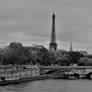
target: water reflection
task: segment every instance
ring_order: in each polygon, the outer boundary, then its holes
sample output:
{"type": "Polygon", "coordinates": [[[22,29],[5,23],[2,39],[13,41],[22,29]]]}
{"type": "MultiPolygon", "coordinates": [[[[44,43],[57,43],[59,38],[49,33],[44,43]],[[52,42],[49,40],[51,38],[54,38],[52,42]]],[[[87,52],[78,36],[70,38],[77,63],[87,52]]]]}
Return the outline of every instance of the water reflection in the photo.
{"type": "Polygon", "coordinates": [[[38,81],[33,81],[24,83],[9,85],[5,86],[1,86],[0,88],[0,92],[92,92],[92,80],[42,80],[38,81]]]}

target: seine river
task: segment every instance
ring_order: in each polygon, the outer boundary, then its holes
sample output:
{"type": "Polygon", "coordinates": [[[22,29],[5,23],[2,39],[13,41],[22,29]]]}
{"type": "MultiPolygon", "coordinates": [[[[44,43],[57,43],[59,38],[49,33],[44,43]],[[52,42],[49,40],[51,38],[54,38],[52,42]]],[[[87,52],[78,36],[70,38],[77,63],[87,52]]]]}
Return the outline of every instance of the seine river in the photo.
{"type": "Polygon", "coordinates": [[[24,83],[9,85],[5,86],[1,86],[0,88],[0,92],[92,92],[92,80],[41,80],[37,81],[33,81],[24,83]]]}

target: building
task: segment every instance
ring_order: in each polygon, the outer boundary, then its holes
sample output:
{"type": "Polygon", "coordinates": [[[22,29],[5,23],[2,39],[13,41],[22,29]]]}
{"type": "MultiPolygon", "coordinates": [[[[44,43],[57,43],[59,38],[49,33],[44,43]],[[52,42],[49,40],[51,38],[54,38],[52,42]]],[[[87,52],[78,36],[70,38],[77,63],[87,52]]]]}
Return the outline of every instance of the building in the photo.
{"type": "Polygon", "coordinates": [[[87,51],[78,51],[85,56],[89,56],[88,55],[87,51]]]}
{"type": "Polygon", "coordinates": [[[32,46],[25,46],[24,48],[26,49],[34,55],[38,52],[39,52],[40,49],[45,48],[43,45],[36,45],[32,46]]]}

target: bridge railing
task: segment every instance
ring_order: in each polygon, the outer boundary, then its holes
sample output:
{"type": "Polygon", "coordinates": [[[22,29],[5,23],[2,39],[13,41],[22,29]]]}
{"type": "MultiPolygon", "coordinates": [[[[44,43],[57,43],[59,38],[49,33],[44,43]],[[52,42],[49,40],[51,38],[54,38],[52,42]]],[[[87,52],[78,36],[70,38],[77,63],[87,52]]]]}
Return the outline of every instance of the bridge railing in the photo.
{"type": "Polygon", "coordinates": [[[66,68],[70,69],[72,68],[73,69],[92,69],[92,66],[41,66],[39,67],[44,69],[48,68],[46,69],[53,68],[57,68],[68,69],[66,68]]]}

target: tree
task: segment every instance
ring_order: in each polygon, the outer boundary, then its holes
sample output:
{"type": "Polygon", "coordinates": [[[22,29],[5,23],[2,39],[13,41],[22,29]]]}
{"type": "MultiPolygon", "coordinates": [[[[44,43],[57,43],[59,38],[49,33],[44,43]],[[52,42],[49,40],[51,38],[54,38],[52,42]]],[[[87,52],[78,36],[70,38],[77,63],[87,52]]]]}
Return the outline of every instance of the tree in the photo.
{"type": "Polygon", "coordinates": [[[77,63],[77,65],[80,59],[80,57],[83,57],[83,54],[79,53],[81,52],[75,51],[71,51],[73,52],[68,52],[69,56],[69,59],[71,63],[77,63]]]}
{"type": "Polygon", "coordinates": [[[36,59],[38,64],[43,65],[49,65],[50,63],[50,55],[49,51],[45,48],[44,47],[42,48],[38,51],[36,59]]]}
{"type": "Polygon", "coordinates": [[[12,60],[11,60],[13,53],[11,49],[7,47],[3,48],[2,49],[0,52],[0,56],[1,64],[10,64],[12,60]]]}
{"type": "Polygon", "coordinates": [[[24,49],[21,43],[13,42],[11,43],[10,43],[8,47],[10,47],[8,48],[12,50],[12,56],[11,57],[13,62],[11,63],[14,64],[24,64],[26,60],[26,55],[25,57],[24,49]]]}
{"type": "Polygon", "coordinates": [[[33,55],[31,49],[28,48],[24,48],[24,52],[25,54],[26,60],[25,64],[36,64],[34,63],[35,61],[35,55],[33,55]]]}
{"type": "Polygon", "coordinates": [[[83,66],[87,65],[88,60],[87,57],[81,57],[78,64],[81,66],[83,66]]]}
{"type": "Polygon", "coordinates": [[[92,58],[85,57],[81,57],[79,61],[79,65],[82,66],[92,66],[92,58]]]}

